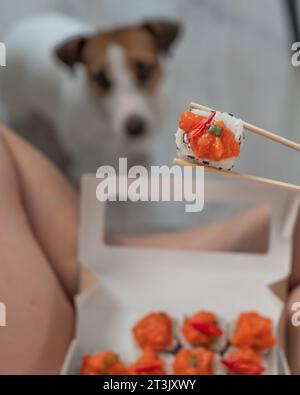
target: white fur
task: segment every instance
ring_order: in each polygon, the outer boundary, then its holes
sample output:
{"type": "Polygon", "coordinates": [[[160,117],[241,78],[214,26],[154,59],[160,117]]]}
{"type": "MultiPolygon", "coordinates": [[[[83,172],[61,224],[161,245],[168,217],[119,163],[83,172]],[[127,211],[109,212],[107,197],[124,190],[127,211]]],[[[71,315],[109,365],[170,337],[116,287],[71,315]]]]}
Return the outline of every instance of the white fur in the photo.
{"type": "Polygon", "coordinates": [[[62,14],[45,14],[32,17],[22,21],[12,27],[4,39],[7,50],[7,67],[0,69],[0,93],[2,101],[11,117],[21,119],[36,112],[51,122],[58,132],[67,150],[78,158],[83,155],[97,158],[98,162],[92,164],[96,166],[108,161],[108,157],[116,154],[116,146],[120,145],[118,154],[126,156],[126,153],[135,149],[141,151],[144,138],[135,144],[127,138],[123,129],[124,120],[132,113],[143,115],[150,124],[153,117],[153,111],[150,98],[138,88],[124,62],[124,55],[121,48],[114,46],[109,49],[109,74],[113,81],[114,88],[106,99],[97,98],[90,91],[84,66],[78,64],[72,72],[55,57],[54,49],[65,40],[77,35],[93,33],[92,27],[78,20],[62,14]]]}
{"type": "Polygon", "coordinates": [[[109,113],[112,120],[112,129],[121,144],[137,144],[139,139],[135,140],[129,139],[124,133],[124,125],[129,115],[134,114],[139,116],[144,119],[149,129],[151,128],[153,119],[153,98],[145,94],[138,86],[134,76],[126,64],[125,52],[124,52],[123,48],[116,44],[113,44],[109,47],[107,57],[108,57],[109,75],[113,88],[111,92],[104,101],[107,112],[109,113]]]}

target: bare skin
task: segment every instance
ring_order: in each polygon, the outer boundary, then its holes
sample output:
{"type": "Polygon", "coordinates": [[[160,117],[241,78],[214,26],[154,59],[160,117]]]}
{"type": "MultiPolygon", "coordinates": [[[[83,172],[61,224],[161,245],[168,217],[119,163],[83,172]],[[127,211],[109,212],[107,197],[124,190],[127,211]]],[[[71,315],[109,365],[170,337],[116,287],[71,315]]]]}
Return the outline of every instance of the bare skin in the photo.
{"type": "Polygon", "coordinates": [[[7,314],[7,327],[0,327],[0,345],[1,353],[0,372],[25,374],[36,373],[57,373],[73,334],[74,316],[72,300],[77,288],[77,280],[76,245],[78,217],[77,197],[56,169],[39,153],[29,145],[1,126],[0,149],[0,272],[0,301],[6,304],[7,314]]]}
{"type": "Polygon", "coordinates": [[[108,243],[130,246],[142,247],[147,248],[152,247],[164,249],[197,250],[231,251],[240,252],[254,251],[258,253],[265,251],[268,241],[268,230],[270,215],[270,210],[268,206],[262,205],[250,209],[228,219],[198,228],[194,228],[170,233],[162,233],[138,236],[125,236],[112,238],[108,243]],[[240,232],[240,229],[247,229],[247,232],[240,232]]]}
{"type": "MultiPolygon", "coordinates": [[[[0,301],[7,305],[7,327],[0,327],[0,344],[1,354],[6,356],[0,360],[0,373],[38,374],[45,373],[58,373],[68,346],[73,336],[75,315],[72,300],[77,291],[78,271],[76,253],[78,225],[78,197],[55,167],[33,147],[2,126],[0,131],[0,301]]],[[[134,245],[148,247],[173,248],[207,250],[211,249],[243,251],[253,248],[263,250],[270,212],[266,206],[260,206],[219,223],[200,228],[167,234],[151,235],[140,237],[111,237],[110,242],[126,245],[134,245]]],[[[288,325],[289,335],[289,355],[294,373],[300,374],[300,336],[298,331],[288,325]]],[[[300,258],[300,249],[294,248],[294,267],[290,282],[293,287],[300,283],[300,274],[298,262],[300,258]]],[[[300,300],[300,287],[291,294],[291,298],[300,300]]],[[[297,222],[295,244],[300,237],[300,221],[297,222]]]]}
{"type": "Polygon", "coordinates": [[[300,326],[296,327],[292,325],[292,315],[295,313],[292,309],[293,304],[300,301],[300,213],[298,213],[298,217],[296,222],[294,231],[293,250],[293,255],[292,270],[291,275],[289,281],[290,292],[286,308],[287,316],[286,330],[287,328],[287,350],[288,360],[293,374],[300,375],[300,326]]]}

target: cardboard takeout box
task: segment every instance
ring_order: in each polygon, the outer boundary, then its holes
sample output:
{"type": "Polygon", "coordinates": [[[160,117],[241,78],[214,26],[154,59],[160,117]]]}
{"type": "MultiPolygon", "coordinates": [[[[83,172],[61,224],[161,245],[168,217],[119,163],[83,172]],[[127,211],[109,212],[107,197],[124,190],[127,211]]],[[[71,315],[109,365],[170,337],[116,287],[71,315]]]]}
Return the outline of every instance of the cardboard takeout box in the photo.
{"type": "Polygon", "coordinates": [[[216,312],[230,322],[242,311],[255,310],[272,318],[280,341],[280,346],[273,353],[271,362],[275,373],[289,374],[284,355],[280,350],[283,344],[283,335],[280,328],[285,296],[285,281],[290,271],[293,228],[299,203],[299,197],[292,192],[249,183],[240,183],[230,184],[222,181],[205,181],[205,202],[221,202],[225,204],[238,204],[242,202],[251,204],[268,203],[272,210],[269,247],[268,251],[263,254],[220,252],[203,252],[119,247],[105,244],[103,236],[105,225],[105,204],[99,202],[96,198],[97,181],[95,176],[88,175],[83,178],[81,200],[81,217],[79,259],[82,266],[93,272],[92,277],[85,268],[82,277],[85,289],[76,297],[77,317],[76,337],[70,346],[62,371],[63,374],[79,374],[82,356],[89,353],[94,353],[104,349],[111,349],[121,354],[125,361],[132,360],[136,355],[136,349],[131,336],[132,324],[145,313],[155,310],[164,310],[178,318],[201,309],[208,309],[216,312]]]}

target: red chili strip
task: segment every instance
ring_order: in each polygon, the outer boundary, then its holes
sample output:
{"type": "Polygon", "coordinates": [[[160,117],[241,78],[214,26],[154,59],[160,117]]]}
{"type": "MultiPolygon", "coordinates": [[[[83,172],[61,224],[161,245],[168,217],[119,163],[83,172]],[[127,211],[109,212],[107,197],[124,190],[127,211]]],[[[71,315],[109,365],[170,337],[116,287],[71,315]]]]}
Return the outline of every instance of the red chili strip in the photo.
{"type": "Polygon", "coordinates": [[[203,135],[206,129],[206,128],[210,127],[211,124],[216,114],[215,110],[208,118],[204,119],[198,123],[189,130],[188,135],[189,138],[200,137],[203,135]]]}
{"type": "Polygon", "coordinates": [[[221,336],[223,332],[222,331],[217,325],[213,323],[201,322],[193,321],[195,322],[191,322],[190,324],[193,328],[194,329],[199,331],[205,335],[210,336],[220,337],[221,336]]]}
{"type": "Polygon", "coordinates": [[[159,369],[163,368],[162,367],[162,365],[158,363],[157,364],[147,365],[142,366],[140,367],[136,367],[135,369],[137,373],[147,372],[159,369]]]}
{"type": "Polygon", "coordinates": [[[222,359],[221,361],[223,365],[227,367],[230,371],[237,373],[242,373],[252,375],[258,375],[262,374],[265,370],[266,369],[262,366],[254,362],[250,362],[250,361],[246,362],[234,360],[230,360],[222,359]]]}

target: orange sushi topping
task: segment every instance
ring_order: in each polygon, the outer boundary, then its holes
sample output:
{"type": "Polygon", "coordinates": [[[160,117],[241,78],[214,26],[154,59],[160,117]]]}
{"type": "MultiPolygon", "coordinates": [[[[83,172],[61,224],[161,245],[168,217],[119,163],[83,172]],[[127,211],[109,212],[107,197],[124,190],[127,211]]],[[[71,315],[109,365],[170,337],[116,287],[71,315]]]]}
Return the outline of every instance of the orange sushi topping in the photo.
{"type": "Polygon", "coordinates": [[[181,116],[179,123],[179,127],[188,135],[191,149],[197,157],[215,161],[219,161],[233,157],[238,157],[240,154],[240,144],[235,139],[234,133],[228,128],[226,126],[223,121],[213,121],[207,125],[207,126],[203,131],[199,134],[195,133],[195,131],[199,130],[199,125],[209,118],[190,112],[184,112],[181,116]],[[220,133],[210,133],[210,127],[212,124],[220,133]]]}
{"type": "Polygon", "coordinates": [[[137,342],[141,348],[148,348],[154,351],[158,352],[162,351],[171,346],[173,342],[173,338],[172,321],[168,315],[164,313],[160,312],[155,312],[149,314],[136,323],[133,329],[133,333],[135,338],[137,342]]]}
{"type": "Polygon", "coordinates": [[[129,367],[129,370],[130,374],[135,375],[165,375],[166,373],[164,366],[165,366],[165,362],[157,356],[157,354],[153,351],[149,349],[145,349],[143,354],[139,357],[137,361],[129,367]]]}
{"type": "Polygon", "coordinates": [[[275,338],[272,332],[272,322],[270,318],[264,317],[260,315],[256,312],[247,312],[245,313],[241,313],[238,318],[235,330],[232,337],[231,342],[232,345],[238,348],[248,347],[258,351],[262,351],[270,348],[274,346],[276,342],[275,338]]]}
{"type": "Polygon", "coordinates": [[[184,337],[191,345],[196,346],[208,346],[212,344],[216,339],[222,335],[222,330],[217,324],[215,314],[210,312],[202,311],[194,314],[190,317],[186,318],[183,324],[181,329],[184,337]]]}
{"type": "Polygon", "coordinates": [[[104,351],[94,355],[87,355],[83,357],[83,361],[81,369],[81,374],[90,375],[124,375],[128,374],[128,370],[125,366],[120,360],[119,356],[115,353],[110,351],[104,351]]]}
{"type": "Polygon", "coordinates": [[[225,357],[221,360],[222,364],[227,368],[229,372],[236,374],[243,375],[261,375],[266,369],[262,366],[260,354],[251,349],[241,349],[230,353],[225,357]]]}
{"type": "Polygon", "coordinates": [[[182,113],[179,122],[179,128],[183,130],[187,133],[188,133],[203,120],[206,118],[203,116],[201,116],[190,111],[185,111],[187,112],[182,113]]]}
{"type": "Polygon", "coordinates": [[[175,357],[173,364],[173,368],[174,374],[183,375],[213,375],[214,373],[213,365],[214,359],[214,353],[210,350],[204,348],[190,349],[182,348],[175,357]]]}

